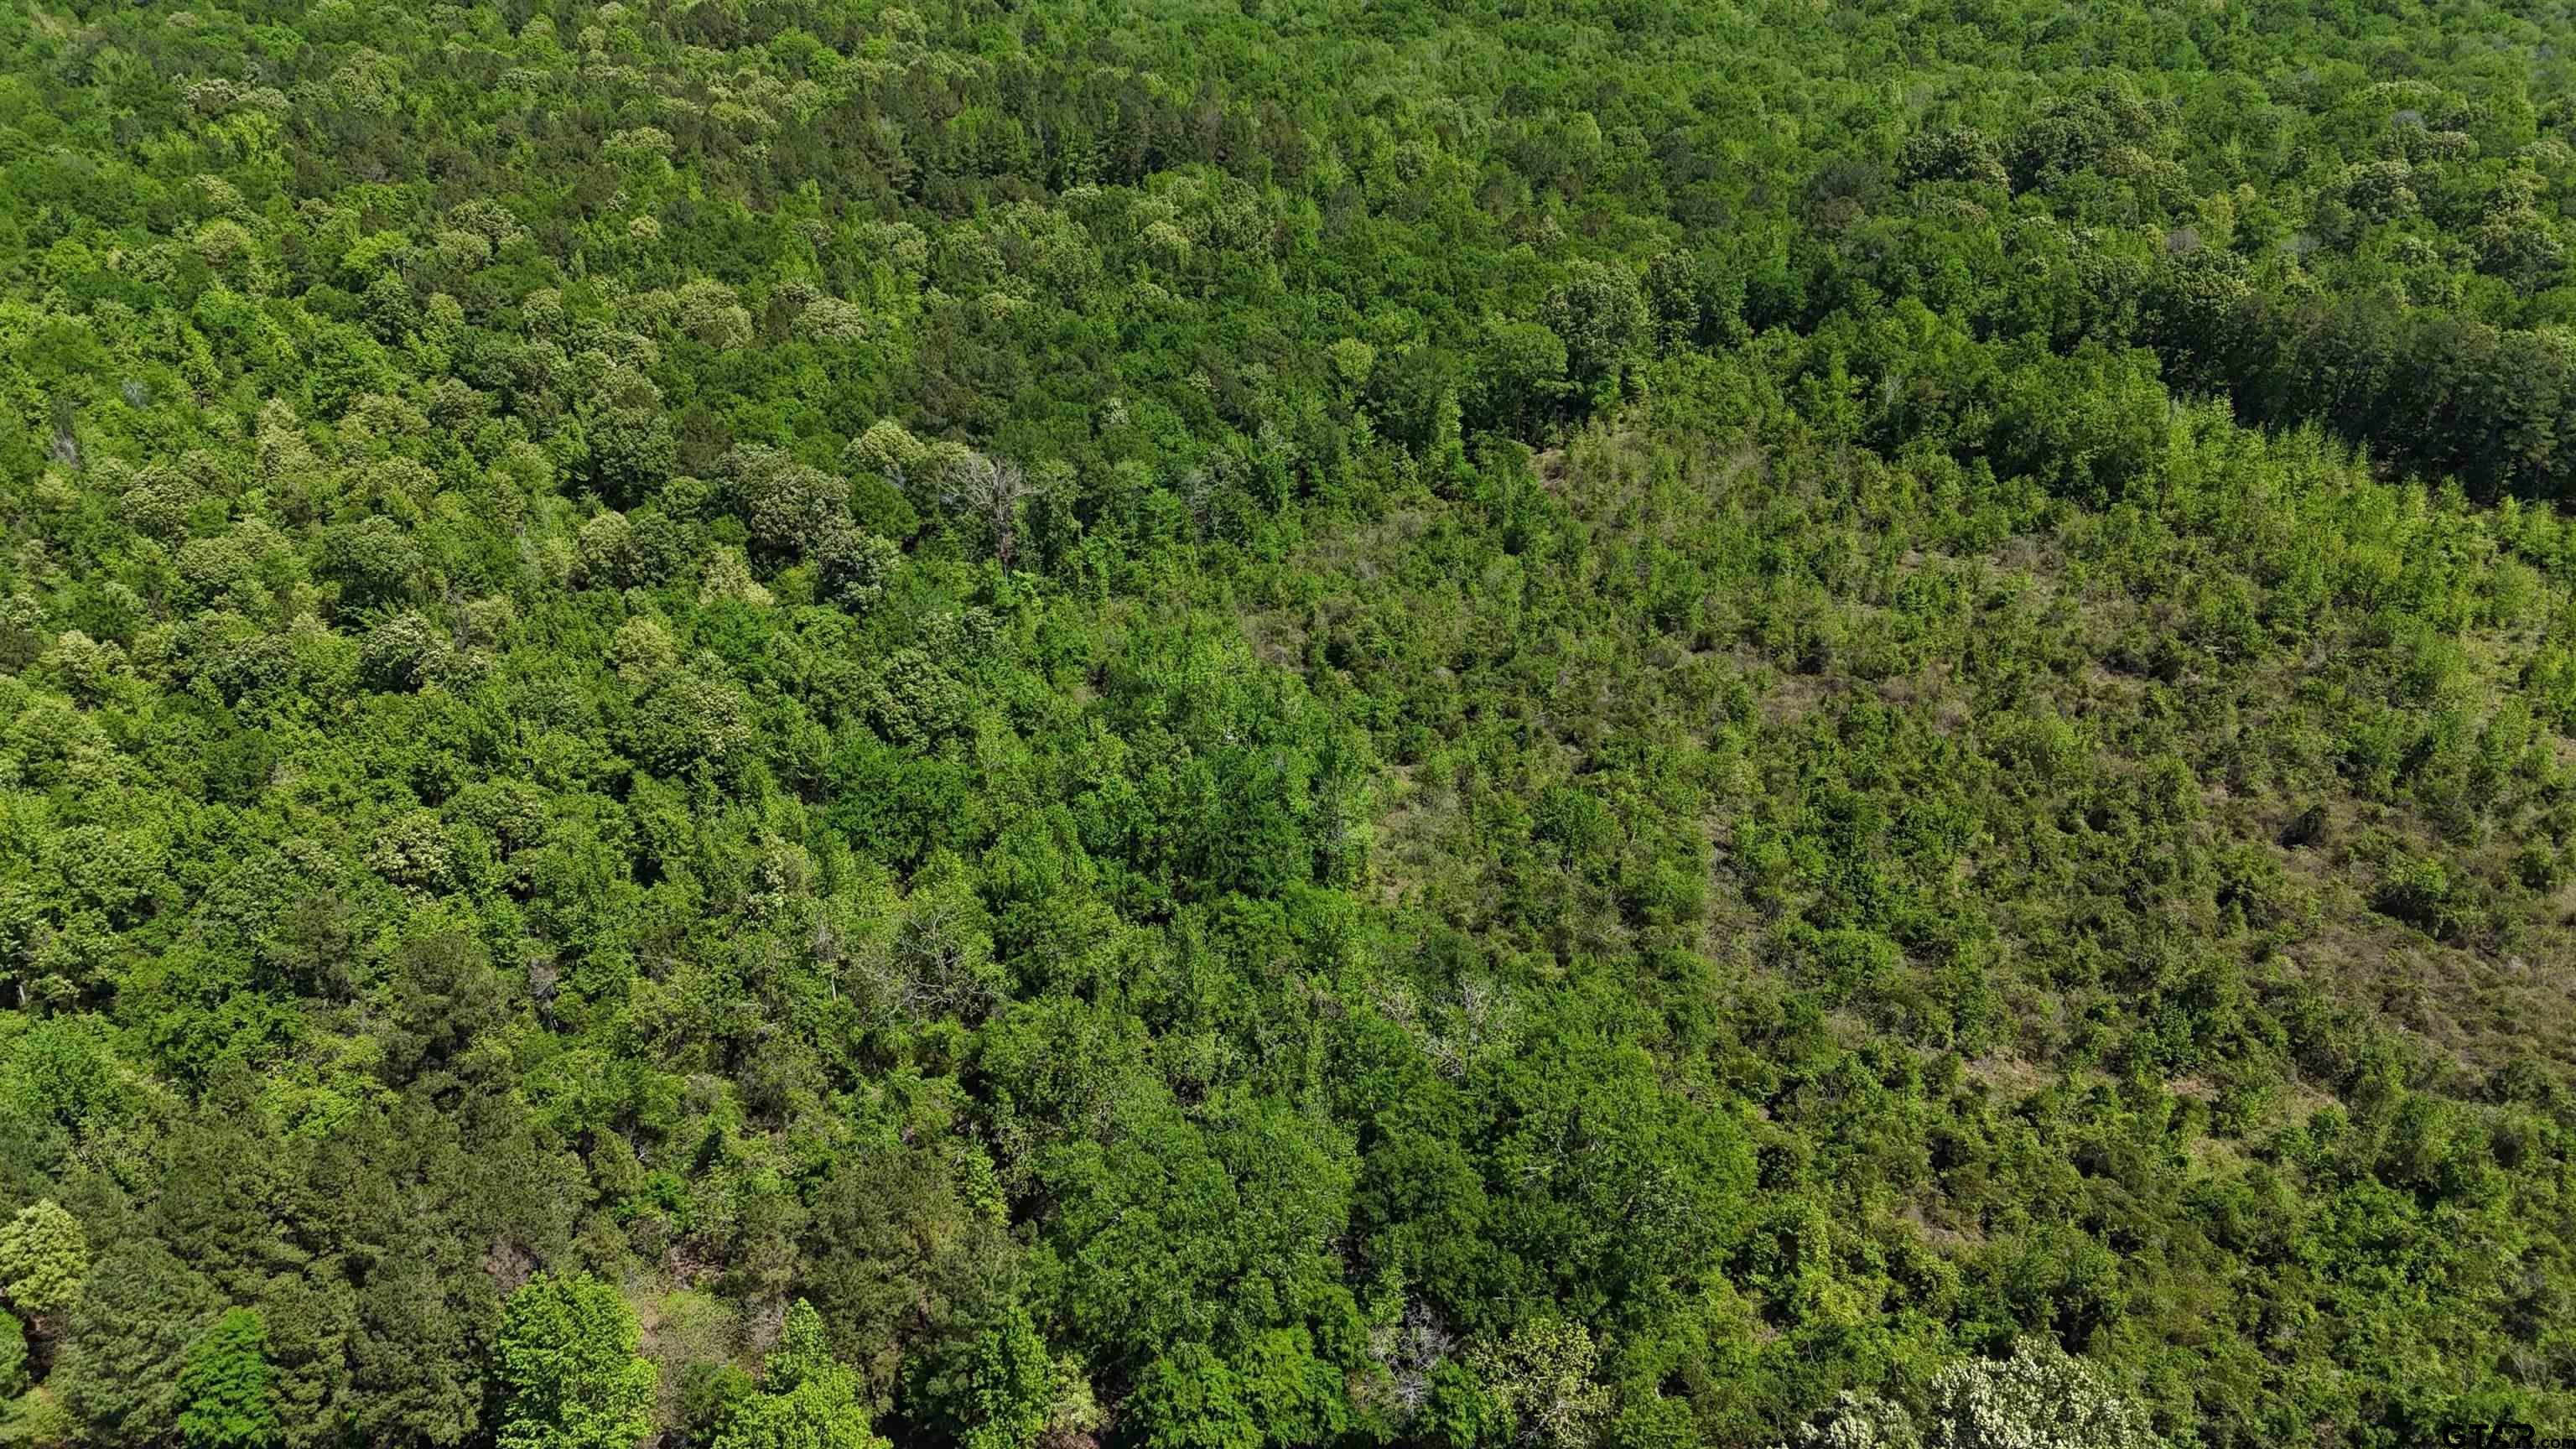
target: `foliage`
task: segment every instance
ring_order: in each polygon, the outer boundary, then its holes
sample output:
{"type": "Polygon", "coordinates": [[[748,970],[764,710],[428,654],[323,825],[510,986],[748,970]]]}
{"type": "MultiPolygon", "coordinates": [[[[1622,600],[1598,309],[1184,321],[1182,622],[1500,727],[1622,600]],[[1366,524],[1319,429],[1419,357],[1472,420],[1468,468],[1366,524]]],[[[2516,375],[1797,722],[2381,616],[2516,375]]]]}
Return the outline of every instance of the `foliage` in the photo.
{"type": "Polygon", "coordinates": [[[1288,1446],[1931,1442],[2104,1401],[2102,1433],[2212,1446],[2381,1446],[2576,1429],[2576,941],[2575,342],[2576,55],[2548,6],[2377,4],[1855,6],[1257,0],[882,3],[60,1],[0,7],[0,1170],[0,1288],[26,1342],[5,1435],[34,1444],[872,1444],[1288,1446]]]}

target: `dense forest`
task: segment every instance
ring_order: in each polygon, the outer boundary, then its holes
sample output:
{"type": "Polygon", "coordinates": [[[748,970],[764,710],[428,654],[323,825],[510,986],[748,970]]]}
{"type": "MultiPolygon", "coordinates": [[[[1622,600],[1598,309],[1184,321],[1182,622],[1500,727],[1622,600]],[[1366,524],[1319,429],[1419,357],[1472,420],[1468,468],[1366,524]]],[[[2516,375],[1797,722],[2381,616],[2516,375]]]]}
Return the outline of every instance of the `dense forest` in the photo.
{"type": "Polygon", "coordinates": [[[2576,1433],[2576,524],[2576,13],[2562,0],[956,0],[20,1],[0,17],[0,1444],[263,1449],[1503,1449],[2364,1449],[2576,1433]]]}

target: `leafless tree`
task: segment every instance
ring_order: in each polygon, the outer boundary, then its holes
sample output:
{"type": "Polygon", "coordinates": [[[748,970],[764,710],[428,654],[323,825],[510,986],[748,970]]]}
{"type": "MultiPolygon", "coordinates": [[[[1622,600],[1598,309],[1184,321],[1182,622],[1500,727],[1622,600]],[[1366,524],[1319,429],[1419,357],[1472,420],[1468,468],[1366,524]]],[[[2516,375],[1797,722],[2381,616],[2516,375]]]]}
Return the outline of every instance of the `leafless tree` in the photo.
{"type": "Polygon", "coordinates": [[[985,520],[993,537],[996,558],[1006,574],[1011,568],[1015,558],[1021,509],[1035,491],[1023,468],[1015,462],[971,452],[951,465],[946,492],[962,507],[971,509],[985,520]]]}

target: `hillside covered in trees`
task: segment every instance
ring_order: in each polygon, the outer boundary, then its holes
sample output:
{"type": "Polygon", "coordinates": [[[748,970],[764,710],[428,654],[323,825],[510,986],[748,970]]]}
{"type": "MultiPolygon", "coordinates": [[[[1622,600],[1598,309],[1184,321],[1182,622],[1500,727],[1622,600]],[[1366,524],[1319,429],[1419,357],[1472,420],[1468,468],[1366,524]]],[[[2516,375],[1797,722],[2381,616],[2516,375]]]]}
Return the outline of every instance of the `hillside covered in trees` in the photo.
{"type": "Polygon", "coordinates": [[[1695,1449],[2360,1449],[2576,1430],[2576,526],[2576,16],[2562,0],[1455,0],[496,0],[27,0],[0,18],[0,1443],[205,1449],[1695,1449]]]}

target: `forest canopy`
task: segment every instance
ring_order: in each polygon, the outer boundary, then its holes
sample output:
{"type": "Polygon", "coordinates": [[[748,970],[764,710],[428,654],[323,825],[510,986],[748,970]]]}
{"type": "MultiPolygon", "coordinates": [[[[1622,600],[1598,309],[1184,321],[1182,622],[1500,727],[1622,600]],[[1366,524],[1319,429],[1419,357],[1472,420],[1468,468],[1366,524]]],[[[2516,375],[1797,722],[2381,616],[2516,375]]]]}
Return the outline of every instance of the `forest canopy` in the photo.
{"type": "Polygon", "coordinates": [[[2576,17],[2560,2],[1523,0],[604,0],[41,0],[0,14],[0,1442],[197,1449],[1503,1449],[2270,1449],[2576,1432],[2576,218],[2576,17]]]}

